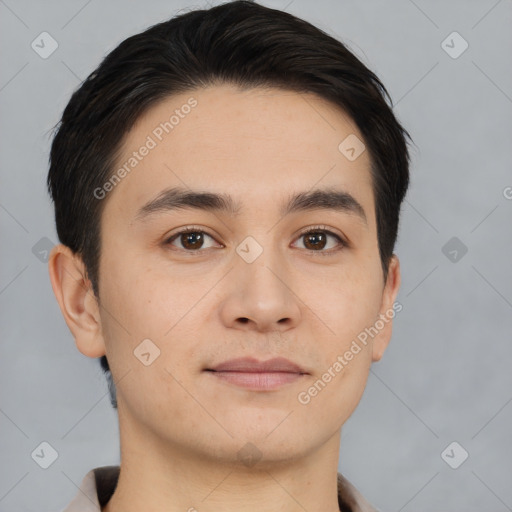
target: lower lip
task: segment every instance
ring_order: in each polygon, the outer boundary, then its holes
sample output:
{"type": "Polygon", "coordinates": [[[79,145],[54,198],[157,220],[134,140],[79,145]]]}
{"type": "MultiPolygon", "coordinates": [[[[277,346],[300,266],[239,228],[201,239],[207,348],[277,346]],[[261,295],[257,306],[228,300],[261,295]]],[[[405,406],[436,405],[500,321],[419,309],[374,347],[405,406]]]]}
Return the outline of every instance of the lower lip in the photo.
{"type": "Polygon", "coordinates": [[[286,384],[294,382],[300,379],[304,374],[295,373],[277,372],[257,373],[226,371],[208,371],[214,376],[232,384],[249,389],[256,390],[274,390],[286,384]]]}

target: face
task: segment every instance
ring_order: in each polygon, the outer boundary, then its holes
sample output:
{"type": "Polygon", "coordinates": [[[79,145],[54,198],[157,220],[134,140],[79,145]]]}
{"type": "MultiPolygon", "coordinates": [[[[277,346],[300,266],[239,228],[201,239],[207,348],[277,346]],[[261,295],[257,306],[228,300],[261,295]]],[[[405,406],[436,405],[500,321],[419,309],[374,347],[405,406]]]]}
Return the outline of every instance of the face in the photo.
{"type": "Polygon", "coordinates": [[[380,359],[391,334],[392,305],[398,290],[399,275],[396,257],[385,285],[379,255],[368,150],[356,157],[340,142],[364,140],[353,121],[336,107],[312,94],[305,95],[274,89],[241,91],[225,84],[169,97],[144,114],[125,138],[122,154],[117,163],[120,180],[104,187],[106,201],[101,223],[100,302],[96,357],[106,352],[116,382],[120,417],[133,436],[149,438],[162,447],[173,446],[205,458],[235,460],[247,442],[255,445],[263,461],[304,456],[326,443],[353,412],[362,395],[372,361],[380,359]],[[301,367],[302,373],[269,372],[262,374],[207,371],[226,361],[246,357],[264,361],[281,356],[301,367]],[[221,195],[226,201],[195,199],[191,204],[176,195],[177,191],[221,195]],[[173,189],[174,194],[162,199],[161,192],[173,189]],[[143,206],[160,197],[156,207],[143,206]],[[300,201],[301,195],[311,194],[310,201],[300,201]]]}

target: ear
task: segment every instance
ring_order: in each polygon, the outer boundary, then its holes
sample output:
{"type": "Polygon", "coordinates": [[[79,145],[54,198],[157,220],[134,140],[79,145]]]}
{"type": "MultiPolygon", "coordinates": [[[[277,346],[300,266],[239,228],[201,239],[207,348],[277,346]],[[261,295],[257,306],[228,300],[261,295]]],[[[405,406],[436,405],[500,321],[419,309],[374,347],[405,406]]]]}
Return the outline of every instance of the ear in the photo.
{"type": "Polygon", "coordinates": [[[390,261],[387,279],[383,292],[381,307],[379,313],[379,328],[382,322],[384,325],[373,339],[372,360],[375,362],[380,360],[391,339],[393,317],[403,308],[399,303],[393,307],[397,296],[401,281],[399,260],[395,253],[393,254],[390,261]]]}
{"type": "Polygon", "coordinates": [[[91,282],[86,277],[86,270],[81,258],[73,253],[70,248],[62,244],[57,244],[51,251],[48,264],[50,278],[53,290],[67,325],[75,339],[76,345],[80,352],[89,357],[96,358],[105,355],[105,346],[102,333],[98,301],[93,292],[91,282]]]}

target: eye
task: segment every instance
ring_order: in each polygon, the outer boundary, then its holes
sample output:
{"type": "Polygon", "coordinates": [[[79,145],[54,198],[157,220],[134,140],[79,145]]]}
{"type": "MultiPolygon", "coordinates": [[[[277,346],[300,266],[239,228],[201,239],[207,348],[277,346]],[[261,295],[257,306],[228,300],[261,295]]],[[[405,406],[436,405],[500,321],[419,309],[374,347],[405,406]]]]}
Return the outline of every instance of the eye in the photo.
{"type": "Polygon", "coordinates": [[[348,245],[348,243],[340,236],[322,226],[318,226],[313,228],[310,228],[299,236],[299,239],[304,238],[305,249],[325,255],[332,255],[348,245]],[[336,239],[338,243],[338,247],[328,248],[330,250],[324,250],[328,244],[328,237],[336,239]]]}
{"type": "Polygon", "coordinates": [[[180,249],[189,252],[197,252],[201,249],[205,249],[204,245],[205,237],[214,240],[212,236],[200,229],[193,227],[189,227],[174,234],[164,242],[165,245],[172,245],[175,240],[181,245],[180,249]]]}
{"type": "MultiPolygon", "coordinates": [[[[311,252],[316,252],[322,255],[331,255],[348,246],[348,243],[340,236],[322,226],[316,226],[305,231],[300,234],[299,239],[305,238],[305,249],[311,252]],[[338,242],[338,246],[327,248],[329,250],[324,250],[328,244],[329,236],[338,242]]],[[[193,227],[189,227],[174,234],[164,242],[164,245],[173,245],[175,248],[174,242],[181,244],[177,248],[189,253],[199,253],[201,249],[207,249],[212,247],[204,247],[205,242],[208,238],[215,241],[213,237],[200,228],[193,227]]]]}

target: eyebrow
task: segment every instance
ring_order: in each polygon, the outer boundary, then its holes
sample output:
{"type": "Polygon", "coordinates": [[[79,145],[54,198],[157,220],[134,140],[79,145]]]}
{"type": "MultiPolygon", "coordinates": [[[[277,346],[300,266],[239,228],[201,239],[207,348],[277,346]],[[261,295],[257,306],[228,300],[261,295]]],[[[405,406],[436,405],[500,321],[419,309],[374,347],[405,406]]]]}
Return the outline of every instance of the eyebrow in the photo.
{"type": "MultiPolygon", "coordinates": [[[[140,222],[157,213],[186,209],[194,209],[215,212],[222,212],[232,216],[238,216],[242,209],[242,203],[235,201],[230,195],[210,192],[196,191],[179,187],[166,189],[142,206],[138,211],[134,219],[135,222],[140,222]]],[[[348,192],[331,188],[326,189],[317,189],[290,195],[288,199],[283,205],[279,213],[283,217],[292,213],[316,210],[330,210],[358,216],[367,226],[367,218],[364,210],[360,203],[348,192]]]]}

